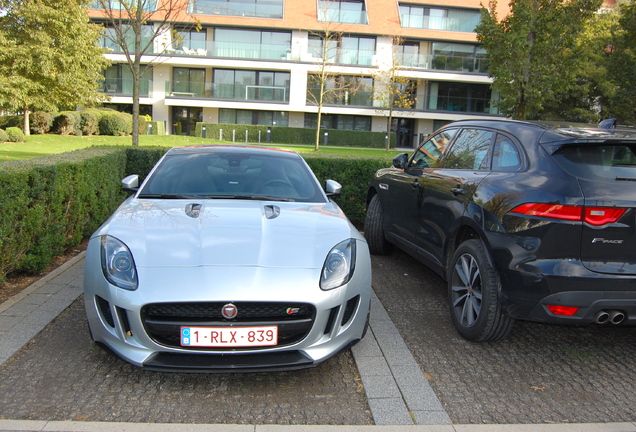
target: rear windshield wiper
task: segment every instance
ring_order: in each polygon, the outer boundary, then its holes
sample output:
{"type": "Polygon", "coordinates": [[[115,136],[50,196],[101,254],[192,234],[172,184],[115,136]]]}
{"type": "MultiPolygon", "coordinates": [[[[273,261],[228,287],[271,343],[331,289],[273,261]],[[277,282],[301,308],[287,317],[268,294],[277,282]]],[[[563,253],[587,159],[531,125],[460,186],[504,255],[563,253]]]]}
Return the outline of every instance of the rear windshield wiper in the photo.
{"type": "Polygon", "coordinates": [[[620,177],[616,177],[616,181],[632,181],[636,182],[636,178],[620,177]]]}

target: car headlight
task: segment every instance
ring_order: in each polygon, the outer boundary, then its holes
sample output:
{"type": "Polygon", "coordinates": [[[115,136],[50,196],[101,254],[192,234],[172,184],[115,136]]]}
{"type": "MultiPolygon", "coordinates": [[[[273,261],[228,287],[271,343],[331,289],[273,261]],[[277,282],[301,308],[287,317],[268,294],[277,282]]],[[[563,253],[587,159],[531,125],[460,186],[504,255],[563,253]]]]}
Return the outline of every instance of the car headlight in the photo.
{"type": "Polygon", "coordinates": [[[129,290],[136,290],[138,286],[138,279],[134,260],[130,251],[126,245],[116,238],[109,236],[101,236],[101,264],[104,275],[109,282],[117,287],[129,290]]]}
{"type": "Polygon", "coordinates": [[[354,272],[356,256],[356,243],[354,239],[348,239],[335,246],[328,254],[322,269],[320,285],[321,289],[328,290],[342,286],[350,280],[354,272]]]}

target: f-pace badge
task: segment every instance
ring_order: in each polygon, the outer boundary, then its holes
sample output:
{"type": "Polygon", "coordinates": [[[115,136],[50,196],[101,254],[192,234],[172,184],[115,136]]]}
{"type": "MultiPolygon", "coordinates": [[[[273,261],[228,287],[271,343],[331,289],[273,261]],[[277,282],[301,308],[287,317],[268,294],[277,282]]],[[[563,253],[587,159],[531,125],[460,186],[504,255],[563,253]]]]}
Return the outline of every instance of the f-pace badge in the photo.
{"type": "Polygon", "coordinates": [[[237,316],[238,312],[237,308],[234,304],[230,303],[225,305],[224,305],[221,312],[224,318],[229,319],[233,319],[237,316]]]}

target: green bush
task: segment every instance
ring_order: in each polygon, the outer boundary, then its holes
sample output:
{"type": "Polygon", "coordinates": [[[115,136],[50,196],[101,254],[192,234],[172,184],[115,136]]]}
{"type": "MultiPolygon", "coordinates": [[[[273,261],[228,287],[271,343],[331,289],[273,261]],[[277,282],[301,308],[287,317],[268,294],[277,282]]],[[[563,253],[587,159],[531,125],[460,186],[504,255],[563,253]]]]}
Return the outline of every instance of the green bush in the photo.
{"type": "Polygon", "coordinates": [[[83,135],[87,136],[99,134],[99,126],[100,114],[95,110],[84,110],[79,113],[80,117],[80,129],[83,135]]]}
{"type": "Polygon", "coordinates": [[[0,130],[0,143],[7,142],[9,141],[9,137],[5,130],[1,129],[0,130]]]}
{"type": "Polygon", "coordinates": [[[62,135],[76,135],[79,130],[81,132],[80,126],[81,118],[78,112],[71,111],[64,111],[66,112],[61,112],[54,117],[52,128],[51,130],[56,133],[62,135]]]}
{"type": "MultiPolygon", "coordinates": [[[[205,138],[221,139],[227,141],[232,141],[234,131],[234,141],[238,143],[245,143],[247,131],[247,142],[256,143],[268,143],[268,130],[270,130],[270,138],[272,143],[288,143],[314,145],[316,138],[316,130],[311,128],[302,128],[274,126],[203,123],[196,123],[195,137],[203,137],[203,127],[205,127],[205,138]]],[[[324,133],[328,132],[328,145],[333,146],[358,147],[386,148],[386,132],[381,132],[323,129],[320,133],[319,146],[324,145],[324,133]]],[[[395,148],[396,136],[392,131],[391,136],[391,146],[395,148]]]]}
{"type": "Polygon", "coordinates": [[[24,133],[20,128],[16,127],[9,127],[5,130],[8,136],[8,141],[11,142],[23,142],[25,141],[25,137],[24,133]]]}
{"type": "MultiPolygon", "coordinates": [[[[4,185],[0,193],[0,260],[0,279],[13,270],[40,272],[49,265],[55,255],[78,243],[97,229],[123,200],[127,194],[122,192],[120,180],[128,174],[139,174],[142,180],[167,149],[160,147],[94,147],[68,153],[25,160],[0,163],[0,184],[4,185]]],[[[365,214],[366,192],[369,181],[376,170],[391,164],[385,157],[371,158],[366,157],[348,158],[310,153],[302,155],[323,185],[328,178],[340,182],[343,186],[341,195],[334,199],[354,224],[359,227],[363,226],[365,214]]]]}
{"type": "Polygon", "coordinates": [[[165,135],[165,122],[161,121],[148,121],[147,124],[146,133],[150,135],[165,135]]]}
{"type": "Polygon", "coordinates": [[[124,136],[132,134],[132,116],[129,114],[118,112],[113,112],[105,111],[99,121],[99,133],[102,135],[124,136]]]}
{"type": "Polygon", "coordinates": [[[90,234],[109,216],[125,197],[121,189],[120,181],[124,174],[126,163],[126,154],[122,149],[106,148],[91,148],[68,153],[25,160],[4,162],[0,164],[0,182],[3,186],[0,196],[0,243],[0,278],[13,271],[40,272],[48,266],[55,255],[62,253],[67,248],[77,244],[90,234]]]}
{"type": "Polygon", "coordinates": [[[9,127],[23,127],[24,121],[24,115],[7,115],[5,116],[0,116],[0,128],[5,129],[9,127]]]}
{"type": "Polygon", "coordinates": [[[30,128],[30,132],[33,134],[45,134],[49,132],[53,124],[53,114],[43,111],[37,111],[30,114],[29,118],[30,128]]]}

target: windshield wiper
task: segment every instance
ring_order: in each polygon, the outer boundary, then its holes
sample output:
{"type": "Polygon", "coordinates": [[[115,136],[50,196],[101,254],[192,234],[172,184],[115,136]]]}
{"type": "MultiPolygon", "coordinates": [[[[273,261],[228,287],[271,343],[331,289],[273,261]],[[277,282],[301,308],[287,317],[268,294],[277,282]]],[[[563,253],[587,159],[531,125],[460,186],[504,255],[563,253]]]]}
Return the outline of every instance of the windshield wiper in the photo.
{"type": "Polygon", "coordinates": [[[616,181],[632,181],[636,182],[636,178],[620,177],[616,177],[616,181]]]}
{"type": "Polygon", "coordinates": [[[164,199],[198,199],[205,198],[200,195],[196,195],[190,194],[192,195],[182,194],[141,194],[136,198],[145,199],[151,198],[164,199]]]}
{"type": "Polygon", "coordinates": [[[292,198],[269,196],[271,195],[207,195],[206,198],[215,199],[226,199],[249,200],[273,201],[294,202],[296,201],[292,198]]]}

